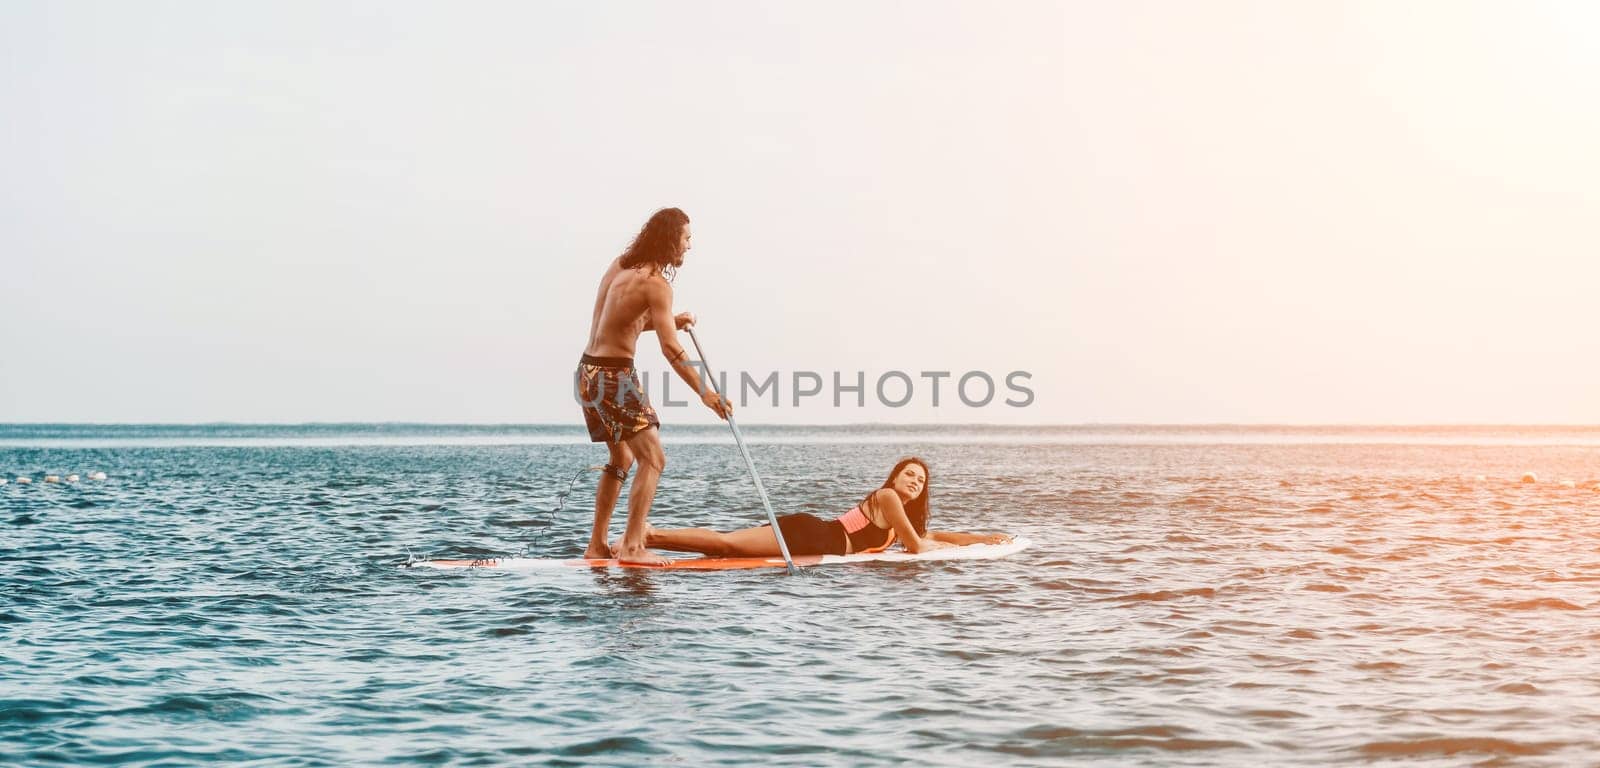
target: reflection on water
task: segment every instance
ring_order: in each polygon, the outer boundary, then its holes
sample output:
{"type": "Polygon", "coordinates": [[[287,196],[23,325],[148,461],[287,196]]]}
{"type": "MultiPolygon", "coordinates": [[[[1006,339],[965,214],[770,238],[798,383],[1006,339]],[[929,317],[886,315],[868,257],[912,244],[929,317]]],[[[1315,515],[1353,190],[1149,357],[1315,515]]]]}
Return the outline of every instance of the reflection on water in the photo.
{"type": "Polygon", "coordinates": [[[635,569],[590,569],[589,573],[593,575],[597,589],[600,593],[620,601],[623,608],[630,610],[648,609],[658,607],[651,599],[656,590],[654,581],[662,575],[635,569]]]}

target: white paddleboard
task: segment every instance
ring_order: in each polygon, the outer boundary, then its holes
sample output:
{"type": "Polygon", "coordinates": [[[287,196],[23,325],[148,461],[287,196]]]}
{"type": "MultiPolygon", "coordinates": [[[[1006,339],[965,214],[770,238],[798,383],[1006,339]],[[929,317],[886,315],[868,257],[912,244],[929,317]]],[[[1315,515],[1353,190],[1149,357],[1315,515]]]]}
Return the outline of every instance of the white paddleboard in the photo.
{"type": "MultiPolygon", "coordinates": [[[[511,558],[446,559],[427,559],[410,562],[405,566],[445,569],[469,568],[528,571],[558,568],[633,568],[657,570],[740,570],[766,568],[785,568],[785,561],[780,557],[692,557],[675,559],[664,565],[622,563],[613,559],[556,559],[515,557],[511,558]]],[[[910,562],[958,560],[993,559],[1006,557],[1028,548],[1032,542],[1024,537],[1017,537],[1008,542],[999,544],[976,544],[938,549],[918,554],[896,551],[866,554],[797,556],[792,559],[800,567],[853,563],[910,562]]]]}

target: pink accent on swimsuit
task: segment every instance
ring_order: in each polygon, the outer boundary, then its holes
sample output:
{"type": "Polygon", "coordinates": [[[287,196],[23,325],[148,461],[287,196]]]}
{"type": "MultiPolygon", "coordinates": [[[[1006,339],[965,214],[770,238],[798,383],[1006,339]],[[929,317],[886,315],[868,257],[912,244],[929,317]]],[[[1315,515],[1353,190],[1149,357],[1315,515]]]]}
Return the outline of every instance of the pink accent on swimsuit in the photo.
{"type": "Polygon", "coordinates": [[[863,529],[869,525],[870,521],[858,505],[837,519],[844,527],[847,534],[854,533],[863,529]]]}

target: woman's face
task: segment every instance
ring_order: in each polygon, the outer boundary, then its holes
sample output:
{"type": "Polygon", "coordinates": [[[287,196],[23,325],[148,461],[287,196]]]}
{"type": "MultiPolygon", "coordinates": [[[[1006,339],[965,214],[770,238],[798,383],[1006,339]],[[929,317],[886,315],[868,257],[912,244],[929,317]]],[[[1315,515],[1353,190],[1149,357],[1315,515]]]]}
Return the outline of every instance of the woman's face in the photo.
{"type": "Polygon", "coordinates": [[[893,488],[901,498],[903,502],[908,502],[920,495],[927,482],[927,473],[920,464],[913,462],[903,467],[893,480],[893,488]]]}

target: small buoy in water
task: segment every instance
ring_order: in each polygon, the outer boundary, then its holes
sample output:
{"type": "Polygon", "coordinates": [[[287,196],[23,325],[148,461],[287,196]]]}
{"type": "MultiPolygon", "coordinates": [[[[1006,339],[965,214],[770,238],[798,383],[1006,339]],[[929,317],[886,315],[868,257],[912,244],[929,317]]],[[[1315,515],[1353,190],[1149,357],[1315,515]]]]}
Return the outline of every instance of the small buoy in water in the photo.
{"type": "Polygon", "coordinates": [[[107,479],[106,473],[100,471],[90,472],[89,479],[96,481],[103,481],[107,479]]]}
{"type": "Polygon", "coordinates": [[[44,479],[44,483],[59,483],[62,479],[56,475],[46,475],[44,479]]]}
{"type": "Polygon", "coordinates": [[[79,482],[80,478],[79,474],[68,474],[65,478],[66,483],[75,483],[79,482]]]}
{"type": "Polygon", "coordinates": [[[1520,482],[1525,483],[1537,483],[1537,475],[1532,472],[1527,472],[1522,475],[1520,482]]]}
{"type": "Polygon", "coordinates": [[[0,478],[0,486],[4,486],[5,485],[10,481],[4,478],[0,478]]]}
{"type": "Polygon", "coordinates": [[[21,484],[31,484],[32,482],[31,478],[23,476],[19,476],[16,480],[16,483],[21,484]]]}
{"type": "Polygon", "coordinates": [[[1560,486],[1564,488],[1571,489],[1576,488],[1576,482],[1572,480],[1564,480],[1560,482],[1560,486]]]}
{"type": "Polygon", "coordinates": [[[1485,475],[1481,475],[1481,474],[1474,477],[1475,482],[1485,482],[1487,479],[1485,475]]]}

